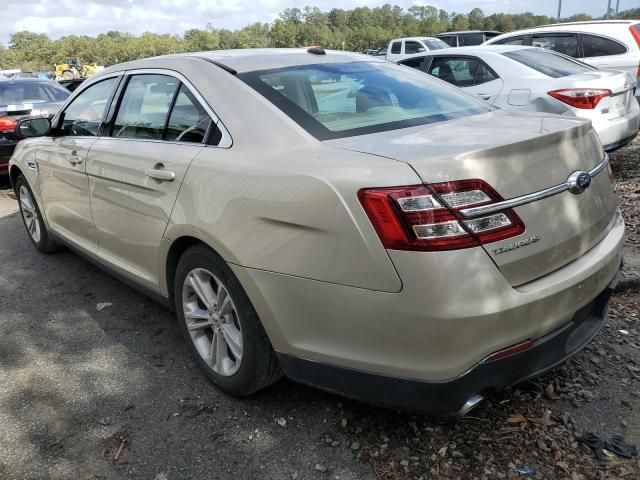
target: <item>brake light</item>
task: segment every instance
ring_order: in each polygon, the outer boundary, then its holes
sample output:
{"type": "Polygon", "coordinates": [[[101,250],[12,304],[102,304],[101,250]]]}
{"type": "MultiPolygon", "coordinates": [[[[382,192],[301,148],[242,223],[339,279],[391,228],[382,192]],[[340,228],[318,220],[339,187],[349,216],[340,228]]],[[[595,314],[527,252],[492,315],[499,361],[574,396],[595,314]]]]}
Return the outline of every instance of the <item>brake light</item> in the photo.
{"type": "Polygon", "coordinates": [[[585,88],[580,88],[576,89],[562,89],[548,92],[549,95],[571,106],[582,109],[594,109],[602,99],[612,94],[611,90],[607,89],[585,88]]]}
{"type": "Polygon", "coordinates": [[[17,121],[11,118],[7,117],[0,117],[0,132],[13,132],[15,129],[17,125],[17,121]]]}
{"type": "Polygon", "coordinates": [[[377,188],[363,189],[358,194],[361,203],[386,249],[402,250],[436,251],[462,249],[500,240],[521,234],[525,229],[524,225],[512,208],[488,215],[471,218],[465,218],[459,210],[473,206],[478,206],[503,201],[502,197],[485,182],[481,180],[474,179],[426,185],[418,185],[403,187],[377,188]]]}

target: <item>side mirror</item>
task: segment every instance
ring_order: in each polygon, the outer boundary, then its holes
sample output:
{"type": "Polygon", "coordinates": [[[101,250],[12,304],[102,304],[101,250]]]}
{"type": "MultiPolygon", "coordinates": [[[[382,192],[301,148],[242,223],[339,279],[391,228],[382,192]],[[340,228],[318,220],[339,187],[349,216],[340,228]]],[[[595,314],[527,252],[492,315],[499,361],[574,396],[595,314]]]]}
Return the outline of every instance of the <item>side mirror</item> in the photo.
{"type": "Polygon", "coordinates": [[[51,127],[51,119],[44,117],[40,117],[36,118],[32,118],[21,120],[18,125],[17,132],[19,136],[25,138],[45,136],[50,133],[51,127]]]}

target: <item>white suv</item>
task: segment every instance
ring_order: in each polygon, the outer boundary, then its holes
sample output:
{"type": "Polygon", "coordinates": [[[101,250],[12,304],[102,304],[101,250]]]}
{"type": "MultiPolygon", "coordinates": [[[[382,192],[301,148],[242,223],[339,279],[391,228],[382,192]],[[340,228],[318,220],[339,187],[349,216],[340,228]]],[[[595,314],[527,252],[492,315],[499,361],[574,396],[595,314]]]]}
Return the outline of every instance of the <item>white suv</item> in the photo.
{"type": "Polygon", "coordinates": [[[427,51],[451,47],[446,43],[438,38],[430,37],[409,37],[391,40],[388,45],[385,59],[396,62],[401,59],[413,54],[426,52],[427,51]]]}
{"type": "MultiPolygon", "coordinates": [[[[613,70],[623,70],[629,72],[634,78],[638,78],[638,87],[640,87],[640,20],[611,20],[609,21],[598,21],[578,22],[549,25],[516,31],[501,35],[489,40],[484,44],[505,45],[530,45],[553,50],[579,59],[598,68],[613,70]]],[[[640,88],[637,89],[636,96],[640,96],[640,88]]]]}

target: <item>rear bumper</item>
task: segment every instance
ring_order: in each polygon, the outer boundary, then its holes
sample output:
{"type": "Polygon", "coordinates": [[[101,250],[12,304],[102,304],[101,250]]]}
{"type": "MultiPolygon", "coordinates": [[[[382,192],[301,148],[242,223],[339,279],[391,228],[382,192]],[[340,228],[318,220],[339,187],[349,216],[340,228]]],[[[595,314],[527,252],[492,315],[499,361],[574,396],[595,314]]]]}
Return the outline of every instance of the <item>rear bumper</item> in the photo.
{"type": "Polygon", "coordinates": [[[376,405],[429,414],[454,414],[460,412],[469,401],[488,389],[514,384],[536,376],[562,363],[579,351],[593,339],[605,323],[608,309],[608,302],[614,282],[592,301],[576,312],[568,323],[542,337],[535,340],[532,349],[490,362],[481,362],[459,377],[444,381],[424,381],[386,376],[311,361],[280,354],[280,361],[286,375],[294,380],[376,405]]]}
{"type": "Polygon", "coordinates": [[[596,130],[604,147],[605,151],[609,152],[620,148],[630,142],[636,135],[640,127],[640,106],[634,104],[631,110],[627,115],[612,120],[600,119],[592,121],[594,129],[596,130]]]}

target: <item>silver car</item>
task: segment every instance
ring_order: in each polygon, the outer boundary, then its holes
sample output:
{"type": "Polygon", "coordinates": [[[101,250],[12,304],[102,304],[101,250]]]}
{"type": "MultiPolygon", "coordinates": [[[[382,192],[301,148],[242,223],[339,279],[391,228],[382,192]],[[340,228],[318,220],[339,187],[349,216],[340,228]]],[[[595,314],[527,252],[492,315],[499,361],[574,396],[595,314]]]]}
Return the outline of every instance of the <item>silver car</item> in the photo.
{"type": "Polygon", "coordinates": [[[428,75],[374,57],[316,49],[220,51],[153,58],[109,67],[85,82],[54,119],[23,120],[18,128],[28,140],[20,143],[9,165],[28,235],[38,250],[51,253],[60,245],[68,245],[123,280],[174,309],[187,344],[197,364],[215,385],[233,395],[248,395],[276,381],[283,374],[295,380],[385,406],[434,413],[464,412],[479,402],[485,390],[523,380],[553,367],[578,351],[594,337],[605,322],[609,293],[621,264],[624,231],[607,157],[589,121],[534,113],[516,115],[494,107],[428,75]]]}
{"type": "Polygon", "coordinates": [[[601,70],[555,52],[536,48],[504,45],[490,46],[485,45],[435,51],[405,59],[399,63],[419,69],[465,90],[501,108],[519,112],[533,111],[559,114],[589,119],[598,133],[606,151],[612,151],[625,145],[635,137],[640,127],[640,107],[634,98],[635,79],[625,72],[601,70]]]}

